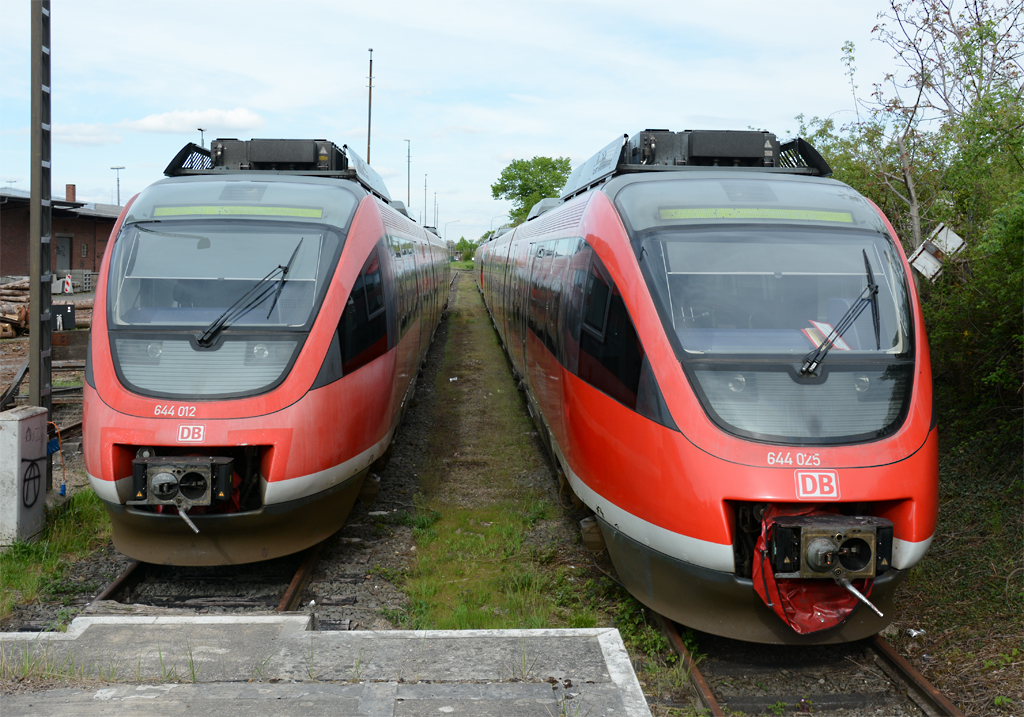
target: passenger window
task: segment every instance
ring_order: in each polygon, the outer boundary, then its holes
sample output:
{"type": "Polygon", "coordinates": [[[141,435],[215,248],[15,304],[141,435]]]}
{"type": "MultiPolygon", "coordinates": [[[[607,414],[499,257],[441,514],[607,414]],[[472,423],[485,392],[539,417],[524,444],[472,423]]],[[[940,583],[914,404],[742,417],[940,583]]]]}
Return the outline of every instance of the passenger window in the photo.
{"type": "Polygon", "coordinates": [[[583,330],[580,336],[578,372],[581,378],[632,409],[636,408],[643,354],[638,337],[621,296],[598,257],[593,255],[584,298],[583,330]]]}
{"type": "Polygon", "coordinates": [[[386,353],[388,349],[387,320],[384,298],[384,289],[378,248],[374,248],[355,283],[346,304],[338,330],[342,354],[342,372],[347,375],[386,353]]]}

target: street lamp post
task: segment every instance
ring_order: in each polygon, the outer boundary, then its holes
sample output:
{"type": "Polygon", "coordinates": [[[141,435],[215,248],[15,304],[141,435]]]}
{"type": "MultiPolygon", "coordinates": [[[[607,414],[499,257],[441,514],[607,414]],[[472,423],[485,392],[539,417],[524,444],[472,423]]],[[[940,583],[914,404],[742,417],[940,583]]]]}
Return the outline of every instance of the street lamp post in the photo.
{"type": "Polygon", "coordinates": [[[405,139],[407,143],[407,205],[411,205],[411,140],[405,139]]]}
{"type": "Polygon", "coordinates": [[[126,168],[123,166],[116,166],[110,168],[116,171],[117,179],[117,206],[120,206],[120,196],[119,175],[119,171],[126,168]]]}
{"type": "Polygon", "coordinates": [[[198,132],[199,130],[201,134],[201,147],[205,148],[204,136],[204,132],[208,130],[205,128],[197,128],[198,132]]]}
{"type": "Polygon", "coordinates": [[[455,223],[457,223],[461,220],[454,220],[447,222],[445,225],[445,232],[444,230],[445,238],[444,236],[446,243],[447,241],[447,229],[450,224],[455,223]]]}

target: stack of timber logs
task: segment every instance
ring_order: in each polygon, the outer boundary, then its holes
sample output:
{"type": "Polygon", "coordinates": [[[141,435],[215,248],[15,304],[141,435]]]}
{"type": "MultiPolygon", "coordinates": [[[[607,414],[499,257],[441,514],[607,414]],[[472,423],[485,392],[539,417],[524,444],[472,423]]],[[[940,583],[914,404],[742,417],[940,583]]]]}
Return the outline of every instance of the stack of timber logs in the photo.
{"type": "MultiPolygon", "coordinates": [[[[29,310],[30,306],[29,289],[29,279],[24,279],[0,286],[0,338],[11,338],[27,332],[29,327],[29,310]]],[[[91,315],[94,301],[90,298],[84,299],[73,299],[69,298],[53,305],[66,304],[75,304],[76,328],[89,328],[91,324],[91,315]]]]}
{"type": "Polygon", "coordinates": [[[28,278],[8,284],[0,285],[0,338],[14,337],[27,329],[29,313],[29,283],[28,278]]]}

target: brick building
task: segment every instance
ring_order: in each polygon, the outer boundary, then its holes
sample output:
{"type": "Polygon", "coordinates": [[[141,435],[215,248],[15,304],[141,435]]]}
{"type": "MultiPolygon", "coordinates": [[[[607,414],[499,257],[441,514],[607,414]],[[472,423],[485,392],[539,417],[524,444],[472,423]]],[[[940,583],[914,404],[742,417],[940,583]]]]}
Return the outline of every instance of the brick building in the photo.
{"type": "MultiPolygon", "coordinates": [[[[77,271],[97,272],[113,228],[122,207],[114,205],[75,201],[75,185],[67,185],[67,194],[65,200],[53,199],[52,212],[51,264],[55,278],[62,278],[73,271],[77,271]]],[[[29,244],[30,193],[26,191],[7,188],[0,190],[0,277],[28,276],[30,271],[29,244]]]]}

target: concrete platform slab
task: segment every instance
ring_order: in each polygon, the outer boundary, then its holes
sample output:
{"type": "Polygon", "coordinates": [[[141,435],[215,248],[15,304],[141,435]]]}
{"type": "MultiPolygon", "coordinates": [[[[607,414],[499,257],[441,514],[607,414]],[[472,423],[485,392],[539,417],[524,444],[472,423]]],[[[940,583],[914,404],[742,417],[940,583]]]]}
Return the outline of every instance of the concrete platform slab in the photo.
{"type": "Polygon", "coordinates": [[[324,632],[309,629],[312,620],[303,614],[278,616],[134,617],[78,617],[65,633],[0,633],[0,657],[5,665],[32,666],[40,674],[46,670],[73,686],[0,696],[0,712],[6,717],[37,715],[171,715],[206,712],[220,716],[259,717],[266,715],[546,715],[576,714],[637,716],[650,714],[617,629],[550,630],[324,632]]]}

